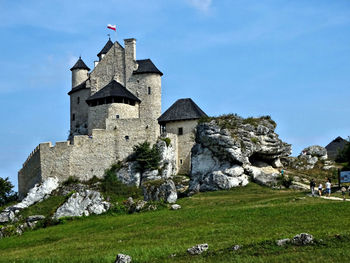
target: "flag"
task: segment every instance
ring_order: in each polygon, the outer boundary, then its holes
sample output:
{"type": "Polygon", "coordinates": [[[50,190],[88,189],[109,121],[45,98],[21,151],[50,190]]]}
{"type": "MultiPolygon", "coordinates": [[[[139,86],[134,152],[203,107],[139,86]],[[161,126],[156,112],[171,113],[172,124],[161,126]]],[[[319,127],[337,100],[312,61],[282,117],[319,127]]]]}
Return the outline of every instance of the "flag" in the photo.
{"type": "Polygon", "coordinates": [[[113,30],[116,31],[116,25],[114,25],[108,24],[107,27],[108,28],[113,30]]]}

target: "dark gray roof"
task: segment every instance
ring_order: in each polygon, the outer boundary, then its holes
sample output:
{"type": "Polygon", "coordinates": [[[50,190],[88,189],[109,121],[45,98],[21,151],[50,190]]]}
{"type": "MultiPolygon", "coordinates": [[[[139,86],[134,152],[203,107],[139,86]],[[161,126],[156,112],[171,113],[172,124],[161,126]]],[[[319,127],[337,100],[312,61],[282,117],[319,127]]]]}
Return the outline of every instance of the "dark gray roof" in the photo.
{"type": "Polygon", "coordinates": [[[76,62],[74,66],[70,69],[71,71],[75,69],[85,69],[89,71],[90,71],[90,68],[88,67],[87,66],[81,58],[80,56],[77,62],[76,62]]]}
{"type": "Polygon", "coordinates": [[[102,49],[97,55],[99,58],[102,54],[106,54],[110,49],[113,45],[113,43],[110,38],[102,49]]]}
{"type": "Polygon", "coordinates": [[[136,60],[136,61],[138,64],[138,69],[133,72],[133,74],[137,74],[154,73],[159,74],[162,76],[163,74],[153,63],[150,59],[146,59],[142,60],[136,60]]]}
{"type": "Polygon", "coordinates": [[[337,156],[339,151],[340,151],[345,147],[348,142],[341,137],[339,136],[335,139],[325,147],[327,151],[328,158],[334,160],[337,156]]]}
{"type": "Polygon", "coordinates": [[[72,90],[68,92],[68,95],[70,95],[80,90],[85,89],[86,89],[86,81],[84,81],[84,82],[73,88],[72,89],[72,90]]]}
{"type": "Polygon", "coordinates": [[[101,98],[116,97],[127,98],[134,101],[141,102],[140,99],[139,99],[118,82],[114,80],[113,80],[103,88],[88,98],[86,101],[89,102],[96,100],[103,99],[101,98]]]}
{"type": "Polygon", "coordinates": [[[191,98],[187,98],[185,99],[180,99],[178,100],[167,110],[158,118],[158,122],[161,123],[173,121],[187,120],[192,119],[198,119],[203,116],[207,116],[199,107],[199,106],[194,103],[191,98]]]}

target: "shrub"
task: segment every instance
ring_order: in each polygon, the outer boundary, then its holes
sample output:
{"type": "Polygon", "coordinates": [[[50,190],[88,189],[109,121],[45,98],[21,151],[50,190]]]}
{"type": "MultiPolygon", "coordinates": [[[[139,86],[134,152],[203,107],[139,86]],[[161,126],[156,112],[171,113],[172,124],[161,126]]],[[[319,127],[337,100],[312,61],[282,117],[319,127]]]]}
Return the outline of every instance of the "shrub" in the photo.
{"type": "Polygon", "coordinates": [[[252,137],[250,140],[255,144],[257,144],[259,142],[258,138],[252,137]]]}
{"type": "Polygon", "coordinates": [[[116,175],[116,171],[117,173],[121,168],[123,163],[119,162],[118,163],[111,166],[111,168],[105,171],[105,176],[101,181],[100,189],[104,194],[106,196],[112,197],[116,199],[116,198],[121,197],[130,197],[136,198],[140,196],[141,196],[141,190],[135,186],[129,186],[124,184],[120,181],[118,179],[116,175]]]}
{"type": "Polygon", "coordinates": [[[281,185],[285,187],[285,188],[289,188],[292,185],[293,181],[293,177],[289,177],[280,175],[277,179],[278,185],[281,185]]]}
{"type": "Polygon", "coordinates": [[[161,138],[161,140],[165,142],[167,147],[171,144],[171,139],[167,137],[165,138],[161,138]]]}
{"type": "Polygon", "coordinates": [[[80,182],[79,179],[73,176],[69,176],[69,178],[61,184],[63,184],[63,185],[67,186],[72,184],[76,184],[80,182]]]}

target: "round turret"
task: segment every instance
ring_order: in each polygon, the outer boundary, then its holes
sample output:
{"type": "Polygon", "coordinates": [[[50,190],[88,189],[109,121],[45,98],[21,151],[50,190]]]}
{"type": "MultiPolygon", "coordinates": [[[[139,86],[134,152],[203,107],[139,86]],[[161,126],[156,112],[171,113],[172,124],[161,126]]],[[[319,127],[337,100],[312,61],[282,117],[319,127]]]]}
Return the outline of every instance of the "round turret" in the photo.
{"type": "Polygon", "coordinates": [[[78,60],[75,64],[70,70],[72,71],[72,88],[73,88],[79,85],[88,79],[88,73],[90,70],[89,66],[88,68],[87,66],[81,58],[80,56],[78,60]]]}

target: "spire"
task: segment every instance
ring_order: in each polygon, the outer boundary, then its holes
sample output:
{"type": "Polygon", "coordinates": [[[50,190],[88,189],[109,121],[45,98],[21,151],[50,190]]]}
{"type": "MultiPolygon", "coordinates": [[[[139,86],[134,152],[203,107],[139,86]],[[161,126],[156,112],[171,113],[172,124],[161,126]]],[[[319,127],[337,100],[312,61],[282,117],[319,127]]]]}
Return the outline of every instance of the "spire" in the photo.
{"type": "Polygon", "coordinates": [[[90,71],[90,68],[88,67],[87,66],[81,58],[81,56],[79,56],[79,58],[77,62],[75,64],[70,70],[72,71],[76,69],[85,69],[89,71],[90,71]]]}

